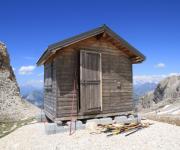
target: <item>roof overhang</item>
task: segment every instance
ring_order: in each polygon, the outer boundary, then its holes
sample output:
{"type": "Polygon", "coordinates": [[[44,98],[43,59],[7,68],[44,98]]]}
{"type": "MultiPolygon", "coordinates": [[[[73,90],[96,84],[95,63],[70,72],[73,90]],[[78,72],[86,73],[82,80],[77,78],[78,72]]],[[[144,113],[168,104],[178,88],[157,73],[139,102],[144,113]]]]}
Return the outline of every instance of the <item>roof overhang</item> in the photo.
{"type": "Polygon", "coordinates": [[[131,45],[121,37],[110,29],[110,28],[105,25],[102,26],[97,28],[89,31],[67,39],[56,43],[48,46],[48,47],[44,53],[42,55],[38,61],[37,64],[39,66],[45,63],[52,55],[56,53],[56,51],[61,50],[61,49],[76,43],[89,38],[92,37],[96,36],[102,33],[105,33],[113,39],[117,41],[115,42],[118,43],[127,49],[125,50],[133,54],[133,57],[131,58],[134,64],[135,63],[140,63],[146,59],[144,55],[139,51],[131,45]]]}

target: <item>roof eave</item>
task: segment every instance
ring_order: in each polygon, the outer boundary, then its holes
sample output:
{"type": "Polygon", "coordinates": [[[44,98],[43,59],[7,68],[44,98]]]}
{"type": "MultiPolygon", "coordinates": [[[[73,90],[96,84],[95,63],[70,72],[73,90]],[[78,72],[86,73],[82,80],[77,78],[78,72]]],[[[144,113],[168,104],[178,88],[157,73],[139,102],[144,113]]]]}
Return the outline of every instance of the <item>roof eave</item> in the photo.
{"type": "Polygon", "coordinates": [[[47,56],[49,55],[56,52],[56,51],[73,44],[78,42],[89,38],[95,36],[104,32],[106,32],[111,36],[113,37],[135,54],[136,56],[142,58],[136,63],[140,63],[142,62],[147,58],[144,55],[131,45],[125,40],[113,31],[108,27],[105,25],[102,26],[97,28],[83,33],[76,36],[74,36],[66,40],[64,40],[60,42],[58,42],[49,46],[40,58],[37,63],[38,67],[39,66],[45,63],[46,59],[50,57],[47,56]]]}
{"type": "Polygon", "coordinates": [[[110,27],[105,26],[105,30],[113,37],[117,39],[121,44],[122,42],[122,46],[123,45],[129,49],[138,56],[142,58],[143,61],[147,58],[139,51],[125,40],[113,31],[109,28],[110,27]]]}
{"type": "Polygon", "coordinates": [[[70,39],[66,40],[64,41],[66,42],[60,41],[62,42],[58,42],[54,44],[49,45],[45,52],[42,55],[39,59],[36,64],[38,65],[36,66],[39,66],[43,64],[44,63],[43,59],[46,59],[47,55],[51,53],[52,50],[54,50],[54,51],[62,49],[64,47],[68,47],[66,46],[71,45],[80,41],[94,36],[104,32],[104,28],[103,27],[99,27],[99,28],[94,29],[87,32],[85,32],[79,35],[71,37],[70,39]],[[88,37],[87,35],[88,33],[88,37]]]}
{"type": "Polygon", "coordinates": [[[45,51],[39,59],[36,64],[38,66],[42,65],[43,63],[43,61],[47,55],[48,54],[51,52],[47,49],[45,51]]]}

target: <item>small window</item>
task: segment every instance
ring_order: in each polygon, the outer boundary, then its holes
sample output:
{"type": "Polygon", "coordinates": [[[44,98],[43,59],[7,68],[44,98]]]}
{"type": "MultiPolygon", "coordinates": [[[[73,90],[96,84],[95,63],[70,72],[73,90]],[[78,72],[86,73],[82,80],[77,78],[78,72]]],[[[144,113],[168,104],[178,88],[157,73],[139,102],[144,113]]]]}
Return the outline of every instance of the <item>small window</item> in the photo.
{"type": "Polygon", "coordinates": [[[45,89],[50,90],[48,89],[52,89],[53,77],[53,61],[52,63],[46,64],[45,67],[45,74],[44,79],[45,77],[44,85],[45,89]]]}

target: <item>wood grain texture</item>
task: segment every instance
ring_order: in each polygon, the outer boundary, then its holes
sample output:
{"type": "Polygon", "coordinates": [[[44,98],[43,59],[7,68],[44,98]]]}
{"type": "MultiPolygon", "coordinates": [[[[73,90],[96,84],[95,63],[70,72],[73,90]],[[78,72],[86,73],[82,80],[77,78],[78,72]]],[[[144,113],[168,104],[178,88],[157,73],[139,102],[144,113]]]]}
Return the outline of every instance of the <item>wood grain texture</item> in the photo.
{"type": "Polygon", "coordinates": [[[44,65],[44,108],[46,113],[47,111],[47,114],[50,118],[51,119],[56,117],[56,108],[57,98],[56,93],[57,95],[56,79],[56,67],[53,61],[51,61],[44,65]]]}
{"type": "MultiPolygon", "coordinates": [[[[130,58],[120,49],[112,44],[108,41],[103,38],[98,39],[96,38],[91,38],[70,46],[62,50],[57,52],[54,57],[54,65],[55,79],[53,89],[51,93],[45,93],[45,101],[46,109],[50,112],[56,111],[56,119],[59,118],[70,117],[71,113],[73,115],[77,115],[82,116],[83,114],[80,112],[81,100],[84,97],[80,94],[84,89],[92,92],[87,92],[90,99],[99,99],[99,95],[98,90],[94,91],[93,92],[92,87],[87,87],[91,89],[81,88],[80,83],[80,50],[85,50],[100,53],[101,55],[101,63],[102,67],[100,71],[102,75],[102,101],[101,99],[102,110],[98,113],[99,115],[104,114],[112,113],[110,114],[122,112],[132,111],[133,107],[132,92],[132,63],[130,58]],[[74,79],[76,82],[76,89],[73,95],[73,83],[74,79]],[[73,106],[74,110],[72,112],[72,103],[74,103],[73,106]],[[74,102],[72,101],[74,96],[74,102]]],[[[100,75],[93,71],[86,74],[88,78],[92,77],[98,80],[100,75]]],[[[99,105],[99,102],[92,100],[92,105],[99,105]]],[[[96,64],[96,60],[93,62],[89,62],[92,66],[96,64]]],[[[97,115],[95,111],[93,115],[97,115]]],[[[85,116],[89,116],[91,115],[83,115],[85,116]]]]}
{"type": "Polygon", "coordinates": [[[101,71],[100,55],[99,53],[83,50],[81,50],[80,53],[80,94],[81,92],[80,101],[81,101],[80,110],[83,113],[91,113],[97,111],[95,112],[100,112],[101,108],[101,90],[100,85],[101,87],[100,69],[101,71]]]}

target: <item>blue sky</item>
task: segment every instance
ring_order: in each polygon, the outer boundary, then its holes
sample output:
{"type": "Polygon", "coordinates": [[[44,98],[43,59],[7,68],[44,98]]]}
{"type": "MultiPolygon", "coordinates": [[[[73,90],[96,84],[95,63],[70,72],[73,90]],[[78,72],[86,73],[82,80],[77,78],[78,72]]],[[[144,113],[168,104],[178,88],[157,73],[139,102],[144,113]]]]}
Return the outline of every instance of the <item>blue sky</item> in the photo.
{"type": "Polygon", "coordinates": [[[0,12],[0,40],[7,44],[11,59],[12,66],[15,68],[15,74],[20,85],[27,84],[42,85],[43,75],[43,67],[36,67],[36,62],[48,45],[61,40],[99,26],[103,24],[106,24],[140,51],[146,55],[147,59],[143,64],[134,65],[134,75],[136,80],[150,80],[153,78],[161,78],[161,76],[166,76],[173,73],[180,73],[180,1],[172,0],[153,0],[149,1],[141,0],[84,0],[58,0],[0,0],[1,7],[0,12]]]}

